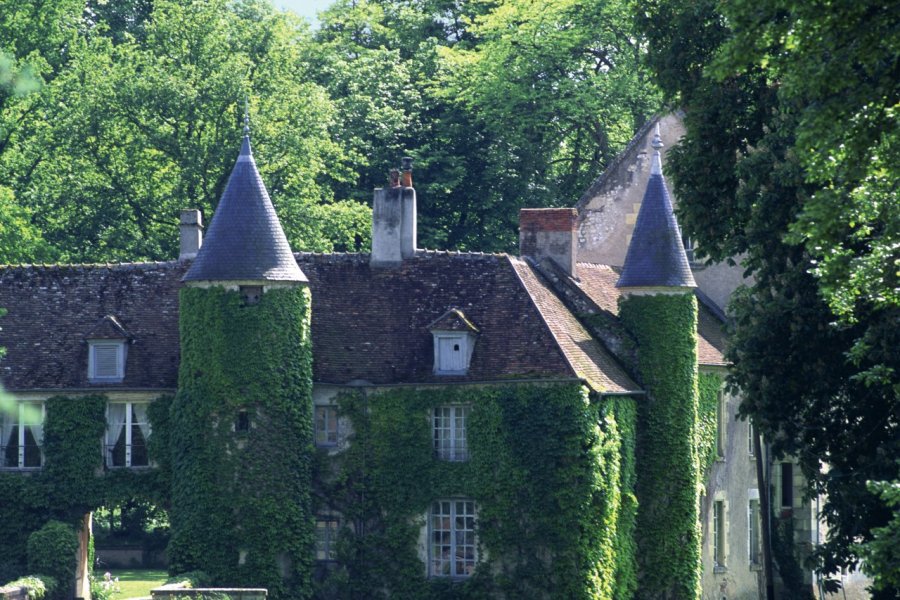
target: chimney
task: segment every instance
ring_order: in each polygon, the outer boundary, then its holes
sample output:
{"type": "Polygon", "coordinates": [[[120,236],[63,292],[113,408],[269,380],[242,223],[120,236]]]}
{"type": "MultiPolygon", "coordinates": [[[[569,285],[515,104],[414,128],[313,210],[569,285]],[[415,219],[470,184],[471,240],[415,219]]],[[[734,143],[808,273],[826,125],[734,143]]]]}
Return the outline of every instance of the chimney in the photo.
{"type": "Polygon", "coordinates": [[[202,229],[203,231],[201,211],[197,209],[182,209],[180,215],[180,249],[179,260],[195,259],[202,243],[202,229]]]}
{"type": "Polygon", "coordinates": [[[575,278],[576,250],[576,226],[577,210],[573,208],[546,208],[544,209],[521,209],[519,225],[520,229],[520,256],[528,256],[538,261],[546,258],[551,259],[571,277],[575,278]]]}
{"type": "Polygon", "coordinates": [[[417,239],[416,195],[412,183],[412,158],[403,157],[401,171],[392,170],[390,176],[390,188],[376,188],[374,193],[372,233],[372,251],[370,261],[371,266],[386,266],[397,265],[405,259],[415,256],[417,239]]]}

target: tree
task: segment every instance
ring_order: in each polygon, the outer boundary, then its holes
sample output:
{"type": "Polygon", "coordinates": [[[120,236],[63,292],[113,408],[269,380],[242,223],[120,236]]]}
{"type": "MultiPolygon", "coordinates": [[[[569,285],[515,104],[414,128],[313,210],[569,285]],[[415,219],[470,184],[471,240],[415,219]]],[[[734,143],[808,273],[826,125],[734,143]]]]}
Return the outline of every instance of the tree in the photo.
{"type": "MultiPolygon", "coordinates": [[[[730,381],[744,393],[741,415],[751,418],[777,451],[797,456],[813,494],[825,494],[823,517],[830,527],[826,543],[817,550],[818,567],[827,574],[859,561],[855,542],[872,540],[873,531],[887,524],[892,512],[866,486],[867,480],[895,480],[899,472],[894,458],[900,451],[900,382],[898,275],[900,261],[897,153],[899,129],[896,110],[900,99],[900,34],[895,27],[900,3],[838,2],[823,8],[784,0],[685,3],[661,0],[643,4],[637,19],[650,41],[650,62],[667,97],[685,107],[687,133],[668,166],[680,199],[679,218],[704,255],[713,261],[739,259],[755,281],[733,299],[734,332],[728,357],[735,363],[730,381]]],[[[882,590],[879,597],[891,597],[896,590],[882,590]]]]}

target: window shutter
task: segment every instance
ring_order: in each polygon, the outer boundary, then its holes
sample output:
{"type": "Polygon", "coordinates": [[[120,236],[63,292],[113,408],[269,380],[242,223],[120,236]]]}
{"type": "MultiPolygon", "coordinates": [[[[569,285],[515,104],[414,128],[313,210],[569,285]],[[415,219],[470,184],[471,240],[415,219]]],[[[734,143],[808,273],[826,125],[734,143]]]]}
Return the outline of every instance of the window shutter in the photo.
{"type": "Polygon", "coordinates": [[[121,377],[119,366],[119,346],[115,345],[94,345],[94,377],[99,378],[112,378],[121,377]]]}

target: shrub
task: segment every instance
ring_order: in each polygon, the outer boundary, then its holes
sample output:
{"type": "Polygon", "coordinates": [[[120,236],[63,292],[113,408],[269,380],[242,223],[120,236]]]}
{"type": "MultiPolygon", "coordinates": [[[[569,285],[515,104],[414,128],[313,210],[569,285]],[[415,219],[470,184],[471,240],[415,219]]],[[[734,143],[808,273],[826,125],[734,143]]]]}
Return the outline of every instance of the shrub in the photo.
{"type": "Polygon", "coordinates": [[[209,586],[212,582],[209,576],[203,571],[196,570],[178,574],[167,579],[165,583],[166,585],[175,584],[184,584],[183,587],[190,588],[200,588],[209,586]]]}
{"type": "Polygon", "coordinates": [[[57,521],[49,521],[40,529],[32,533],[28,538],[27,545],[28,567],[31,573],[45,573],[56,579],[58,585],[54,593],[48,591],[47,598],[57,598],[66,596],[66,591],[70,589],[74,581],[76,568],[78,544],[77,534],[70,525],[57,521]]]}
{"type": "Polygon", "coordinates": [[[28,588],[27,597],[30,600],[43,600],[53,594],[57,587],[57,583],[55,579],[49,576],[41,575],[35,575],[31,576],[24,576],[1,587],[10,588],[24,587],[28,588]]]}

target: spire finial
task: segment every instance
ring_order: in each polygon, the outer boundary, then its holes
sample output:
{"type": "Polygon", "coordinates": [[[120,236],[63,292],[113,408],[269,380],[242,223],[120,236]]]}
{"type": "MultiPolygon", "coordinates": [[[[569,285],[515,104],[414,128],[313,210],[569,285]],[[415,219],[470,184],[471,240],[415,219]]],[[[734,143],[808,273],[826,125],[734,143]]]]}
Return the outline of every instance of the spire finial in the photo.
{"type": "Polygon", "coordinates": [[[249,104],[249,100],[247,96],[245,96],[244,117],[243,116],[244,124],[243,131],[244,137],[250,137],[250,129],[249,104]]]}
{"type": "Polygon", "coordinates": [[[651,145],[654,149],[654,153],[651,162],[651,175],[662,175],[661,162],[661,155],[660,150],[664,145],[661,139],[659,121],[656,124],[656,130],[652,140],[651,145]]]}

